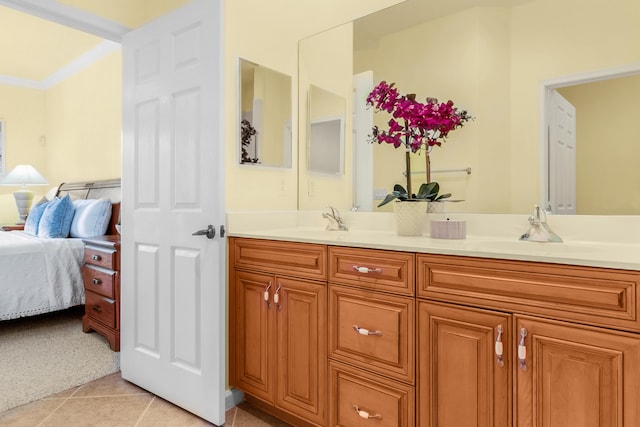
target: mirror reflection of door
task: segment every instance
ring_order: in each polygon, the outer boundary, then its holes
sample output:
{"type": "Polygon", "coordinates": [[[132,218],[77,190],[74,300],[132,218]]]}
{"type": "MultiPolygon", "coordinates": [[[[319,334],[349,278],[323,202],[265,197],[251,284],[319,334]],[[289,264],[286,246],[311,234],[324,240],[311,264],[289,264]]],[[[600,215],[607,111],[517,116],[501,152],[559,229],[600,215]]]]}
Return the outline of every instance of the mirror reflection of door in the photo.
{"type": "Polygon", "coordinates": [[[290,76],[268,68],[244,59],[240,59],[240,124],[239,163],[276,167],[291,167],[291,154],[292,80],[290,76]]]}
{"type": "Polygon", "coordinates": [[[546,209],[556,214],[576,214],[576,108],[555,90],[550,93],[549,106],[550,121],[548,137],[549,151],[548,163],[549,167],[549,204],[546,209]]]}
{"type": "Polygon", "coordinates": [[[309,99],[308,160],[308,170],[313,172],[331,174],[342,174],[344,170],[345,120],[346,102],[344,98],[314,85],[310,85],[309,92],[309,99]]]}

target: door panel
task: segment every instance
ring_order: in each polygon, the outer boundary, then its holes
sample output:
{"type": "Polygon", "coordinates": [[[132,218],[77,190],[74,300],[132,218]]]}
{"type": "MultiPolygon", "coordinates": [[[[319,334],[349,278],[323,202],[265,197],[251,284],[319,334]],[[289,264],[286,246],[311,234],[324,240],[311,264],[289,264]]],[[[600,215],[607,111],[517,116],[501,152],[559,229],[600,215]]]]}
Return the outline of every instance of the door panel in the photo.
{"type": "Polygon", "coordinates": [[[275,353],[275,346],[272,334],[274,318],[273,312],[275,308],[272,303],[264,299],[265,292],[270,292],[270,285],[273,285],[273,276],[241,271],[236,271],[234,276],[235,298],[235,356],[230,362],[230,368],[234,370],[235,380],[231,385],[235,386],[271,404],[273,403],[275,373],[273,357],[275,353]]]}
{"type": "Polygon", "coordinates": [[[635,336],[603,329],[583,328],[572,324],[529,318],[518,318],[516,332],[526,331],[524,343],[526,347],[526,369],[520,366],[517,370],[517,426],[522,427],[578,426],[583,427],[618,427],[637,424],[639,414],[637,404],[640,393],[637,388],[640,378],[637,363],[640,358],[640,340],[635,336]]]}
{"type": "Polygon", "coordinates": [[[225,352],[225,241],[219,237],[211,239],[191,234],[212,224],[217,229],[224,221],[223,175],[224,171],[221,117],[222,112],[221,45],[222,2],[218,0],[196,0],[128,34],[123,39],[123,119],[122,288],[122,377],[216,424],[224,424],[225,352]]]}
{"type": "Polygon", "coordinates": [[[279,303],[275,305],[277,320],[277,331],[276,342],[278,346],[278,383],[277,406],[324,426],[327,415],[326,405],[327,375],[327,334],[326,309],[327,292],[325,284],[276,277],[275,292],[279,294],[279,303]]]}
{"type": "Polygon", "coordinates": [[[418,400],[419,425],[425,427],[471,426],[486,427],[511,426],[511,383],[509,347],[510,315],[502,313],[421,301],[418,310],[419,331],[418,400]],[[495,353],[498,327],[502,328],[501,342],[504,350],[501,365],[495,353]]]}
{"type": "Polygon", "coordinates": [[[556,214],[576,214],[576,108],[571,104],[556,91],[551,91],[550,96],[549,161],[549,192],[551,211],[556,214]]]}

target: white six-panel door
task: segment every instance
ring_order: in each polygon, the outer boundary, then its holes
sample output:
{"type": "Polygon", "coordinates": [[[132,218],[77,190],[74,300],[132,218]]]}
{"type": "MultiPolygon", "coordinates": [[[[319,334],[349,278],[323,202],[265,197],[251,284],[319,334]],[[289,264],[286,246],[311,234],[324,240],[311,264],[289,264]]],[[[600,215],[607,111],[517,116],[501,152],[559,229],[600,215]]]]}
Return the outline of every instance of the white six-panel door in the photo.
{"type": "Polygon", "coordinates": [[[121,371],[124,378],[218,425],[224,422],[225,352],[225,239],[220,237],[220,227],[224,222],[222,115],[223,95],[221,69],[222,0],[194,0],[183,7],[126,35],[123,42],[123,162],[121,317],[121,371]],[[196,231],[205,229],[211,224],[217,235],[211,239],[204,235],[192,235],[196,231]]]}

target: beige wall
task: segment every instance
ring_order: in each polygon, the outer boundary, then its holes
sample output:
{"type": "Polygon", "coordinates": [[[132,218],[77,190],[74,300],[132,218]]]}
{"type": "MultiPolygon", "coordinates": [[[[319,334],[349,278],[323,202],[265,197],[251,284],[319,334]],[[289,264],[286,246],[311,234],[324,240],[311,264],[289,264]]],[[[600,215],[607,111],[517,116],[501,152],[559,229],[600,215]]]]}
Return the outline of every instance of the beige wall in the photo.
{"type": "Polygon", "coordinates": [[[46,143],[48,178],[51,183],[97,179],[120,178],[121,158],[121,52],[114,52],[72,77],[46,91],[46,143]]]}
{"type": "Polygon", "coordinates": [[[136,28],[151,20],[160,16],[177,7],[189,2],[189,0],[86,0],[55,0],[60,3],[75,7],[119,23],[131,28],[136,28]]]}
{"type": "MultiPolygon", "coordinates": [[[[48,166],[46,160],[46,147],[42,144],[45,133],[45,93],[39,90],[13,87],[0,85],[0,119],[5,122],[6,129],[5,142],[6,146],[5,155],[7,174],[18,164],[32,164],[43,176],[48,177],[48,166]]],[[[0,224],[14,224],[18,219],[17,209],[12,193],[19,188],[0,186],[0,224]]],[[[47,188],[39,187],[32,187],[33,192],[39,195],[43,195],[47,188]]]]}

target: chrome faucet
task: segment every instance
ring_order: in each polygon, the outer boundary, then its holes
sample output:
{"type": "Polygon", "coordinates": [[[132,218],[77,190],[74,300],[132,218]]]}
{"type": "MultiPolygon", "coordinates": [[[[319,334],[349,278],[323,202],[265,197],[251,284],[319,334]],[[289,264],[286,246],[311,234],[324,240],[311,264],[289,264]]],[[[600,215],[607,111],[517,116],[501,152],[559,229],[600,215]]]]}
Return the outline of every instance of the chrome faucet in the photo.
{"type": "Polygon", "coordinates": [[[542,242],[564,242],[561,238],[551,230],[546,221],[546,214],[538,205],[534,205],[534,213],[529,218],[530,227],[528,231],[521,236],[519,240],[542,242]]]}
{"type": "Polygon", "coordinates": [[[339,212],[336,208],[329,206],[328,208],[332,212],[326,212],[322,213],[322,217],[328,219],[329,223],[326,228],[326,230],[337,231],[348,231],[348,227],[344,224],[339,212]]]}

